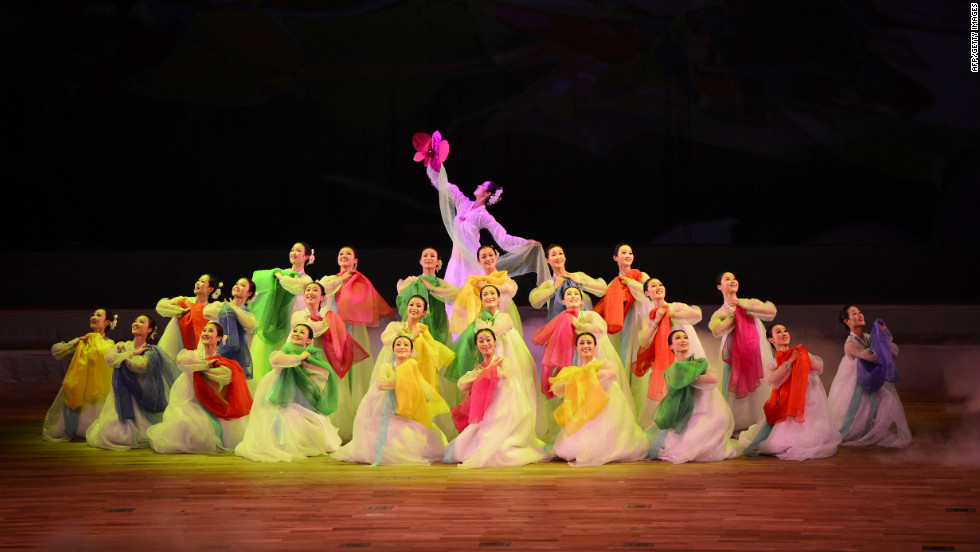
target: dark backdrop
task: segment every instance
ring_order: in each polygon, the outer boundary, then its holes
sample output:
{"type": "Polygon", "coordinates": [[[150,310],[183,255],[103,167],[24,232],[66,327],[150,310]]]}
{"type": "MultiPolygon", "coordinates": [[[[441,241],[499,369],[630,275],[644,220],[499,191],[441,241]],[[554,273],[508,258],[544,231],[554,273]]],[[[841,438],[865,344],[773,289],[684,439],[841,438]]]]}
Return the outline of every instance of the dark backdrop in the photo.
{"type": "Polygon", "coordinates": [[[629,2],[479,2],[142,0],[126,1],[25,0],[0,2],[2,57],[2,178],[6,186],[4,295],[8,307],[51,307],[110,301],[144,304],[149,298],[190,292],[188,276],[212,269],[230,279],[239,272],[282,264],[291,242],[304,239],[320,249],[317,275],[330,271],[335,248],[348,243],[380,256],[369,275],[386,291],[396,278],[417,272],[417,251],[426,244],[449,248],[423,167],[412,162],[411,134],[439,129],[453,146],[447,164],[452,179],[467,191],[486,178],[504,184],[504,201],[490,209],[512,234],[579,248],[569,267],[608,277],[615,269],[602,251],[623,240],[638,248],[637,268],[674,277],[674,289],[696,296],[716,293],[705,281],[734,265],[744,280],[768,284],[753,295],[800,302],[836,301],[843,296],[910,302],[977,302],[980,187],[979,79],[969,69],[969,3],[957,1],[629,2]],[[72,294],[35,292],[58,282],[72,294]]]}

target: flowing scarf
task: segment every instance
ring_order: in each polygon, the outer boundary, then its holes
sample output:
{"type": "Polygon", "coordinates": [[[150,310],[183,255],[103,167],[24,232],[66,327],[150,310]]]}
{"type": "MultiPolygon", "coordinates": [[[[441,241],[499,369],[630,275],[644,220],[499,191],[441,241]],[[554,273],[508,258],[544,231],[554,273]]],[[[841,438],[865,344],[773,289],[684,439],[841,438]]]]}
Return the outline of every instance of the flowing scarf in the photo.
{"type": "Polygon", "coordinates": [[[203,359],[207,362],[217,360],[216,366],[229,368],[230,372],[230,382],[217,390],[212,387],[205,374],[208,370],[193,372],[193,385],[196,398],[205,409],[217,418],[230,419],[239,418],[248,414],[252,405],[252,398],[249,392],[243,371],[237,362],[216,355],[203,359]]]}
{"type": "Polygon", "coordinates": [[[804,346],[800,345],[783,351],[777,351],[775,355],[777,366],[789,359],[793,350],[797,351],[797,360],[793,363],[790,377],[778,388],[772,389],[770,397],[763,407],[767,422],[772,426],[787,419],[791,419],[799,423],[803,423],[808,381],[811,366],[808,351],[804,346]]]}
{"type": "Polygon", "coordinates": [[[257,319],[257,327],[256,334],[266,342],[274,346],[286,337],[290,330],[290,319],[295,296],[281,286],[275,274],[280,273],[286,276],[297,276],[298,272],[275,268],[270,270],[262,270],[254,271],[252,278],[256,286],[256,297],[253,303],[253,311],[257,319]]]}
{"type": "Polygon", "coordinates": [[[468,425],[481,422],[494,396],[499,381],[498,367],[502,364],[503,359],[495,358],[490,361],[483,362],[479,367],[483,370],[472,383],[470,391],[463,399],[451,412],[454,424],[458,431],[462,432],[468,425]]]}
{"type": "Polygon", "coordinates": [[[111,382],[112,370],[105,362],[104,358],[107,351],[113,346],[113,342],[104,338],[101,334],[93,332],[86,334],[84,342],[79,342],[70,363],[62,384],[63,398],[65,405],[72,410],[78,410],[83,404],[103,401],[111,389],[111,382]]]}
{"type": "Polygon", "coordinates": [[[697,377],[705,373],[708,367],[707,361],[702,358],[694,358],[692,354],[687,360],[674,362],[664,373],[667,392],[653,416],[654,422],[660,430],[672,429],[679,434],[684,430],[691,417],[694,407],[694,389],[691,385],[697,377]]]}
{"type": "Polygon", "coordinates": [[[176,303],[183,308],[191,310],[183,316],[177,319],[180,331],[183,348],[192,351],[197,349],[199,337],[204,327],[208,322],[203,315],[203,310],[207,303],[188,302],[186,298],[182,298],[176,303]]]}
{"type": "Polygon", "coordinates": [[[541,378],[542,392],[549,398],[555,398],[552,388],[551,378],[557,374],[563,367],[571,365],[575,350],[576,333],[575,322],[579,311],[570,309],[562,312],[555,318],[537,330],[532,335],[532,339],[535,344],[545,346],[544,354],[542,360],[541,378]]]}
{"type": "MultiPolygon", "coordinates": [[[[449,324],[450,330],[454,333],[461,333],[475,318],[482,309],[481,292],[483,288],[477,287],[478,276],[470,276],[462,286],[454,302],[450,315],[449,324]]],[[[486,279],[487,283],[494,285],[499,289],[510,279],[506,271],[496,271],[481,277],[486,279]]]]}
{"type": "MultiPolygon", "coordinates": [[[[474,341],[475,331],[475,320],[466,327],[453,344],[453,350],[455,357],[446,370],[444,376],[448,380],[456,382],[461,377],[474,368],[477,362],[478,352],[474,341]]],[[[491,314],[486,309],[482,309],[477,315],[477,318],[491,325],[496,316],[491,314]]]]}
{"type": "Polygon", "coordinates": [[[635,299],[623,279],[628,278],[639,282],[642,274],[638,269],[632,269],[625,274],[612,280],[608,287],[605,295],[595,306],[595,312],[599,313],[607,323],[607,331],[610,335],[618,333],[622,330],[626,314],[633,306],[635,299]]]}
{"type": "MultiPolygon", "coordinates": [[[[669,347],[669,337],[671,330],[669,310],[661,319],[651,342],[648,346],[640,347],[636,359],[631,366],[632,373],[639,377],[645,375],[648,370],[652,369],[648,388],[647,397],[652,400],[661,401],[667,391],[664,381],[664,372],[673,361],[673,354],[669,347]]],[[[658,309],[653,309],[649,314],[649,319],[653,320],[658,309]]]]}
{"type": "Polygon", "coordinates": [[[421,322],[427,326],[435,339],[442,343],[449,343],[449,325],[444,302],[435,293],[430,293],[422,281],[427,282],[434,287],[441,287],[441,282],[437,277],[423,274],[404,288],[396,297],[396,306],[400,316],[404,320],[406,316],[406,306],[412,296],[419,295],[425,299],[428,306],[426,314],[421,318],[421,322]]]}
{"type": "Polygon", "coordinates": [[[441,414],[449,412],[449,407],[439,394],[437,389],[428,383],[419,370],[417,362],[412,358],[396,367],[396,374],[395,395],[397,406],[394,413],[413,420],[426,427],[432,427],[432,417],[441,414]]]}
{"type": "Polygon", "coordinates": [[[738,306],[735,310],[735,322],[731,332],[726,340],[722,356],[723,361],[731,366],[731,371],[727,388],[738,399],[744,398],[750,392],[759,387],[763,374],[762,362],[760,352],[759,335],[754,318],[746,312],[742,307],[738,306]]]}
{"type": "Polygon", "coordinates": [[[877,363],[858,358],[857,380],[866,393],[874,393],[880,390],[885,382],[898,382],[900,378],[892,353],[890,344],[891,338],[887,330],[880,328],[885,324],[883,320],[876,319],[870,335],[870,343],[868,348],[874,352],[877,358],[877,363]]]}
{"type": "MultiPolygon", "coordinates": [[[[455,359],[455,353],[443,343],[436,341],[426,325],[420,322],[416,324],[420,329],[418,336],[413,339],[413,343],[415,354],[415,359],[418,364],[420,372],[427,382],[434,387],[438,389],[438,370],[449,365],[455,359]]],[[[411,337],[412,331],[405,326],[404,335],[411,337]]]]}
{"type": "Polygon", "coordinates": [[[565,290],[569,288],[579,289],[582,297],[582,306],[580,310],[585,311],[592,309],[591,300],[582,288],[577,284],[566,276],[556,290],[554,294],[549,301],[547,319],[549,322],[566,309],[565,305],[562,302],[565,290]]]}
{"type": "Polygon", "coordinates": [[[134,404],[134,400],[141,410],[148,413],[159,413],[164,411],[168,404],[168,390],[173,384],[179,372],[173,360],[165,351],[154,345],[147,344],[143,347],[150,349],[143,354],[147,362],[147,370],[141,377],[126,367],[127,360],[113,368],[112,385],[118,421],[132,420],[136,419],[134,404]]]}
{"type": "MultiPolygon", "coordinates": [[[[219,312],[218,321],[224,331],[226,339],[218,345],[217,351],[218,355],[238,362],[249,380],[252,376],[252,361],[247,339],[247,330],[239,323],[234,309],[223,303],[219,312]]],[[[248,306],[243,304],[240,308],[248,312],[248,306]]]]}
{"type": "Polygon", "coordinates": [[[327,329],[320,337],[323,353],[327,361],[338,377],[342,379],[346,376],[352,365],[369,357],[369,353],[349,334],[343,321],[339,315],[331,311],[327,311],[323,316],[313,313],[309,315],[311,321],[325,321],[327,329]]]}
{"type": "Polygon", "coordinates": [[[393,311],[376,290],[369,280],[362,274],[356,271],[351,271],[351,277],[341,284],[335,295],[337,311],[345,324],[373,327],[378,327],[380,318],[391,316],[393,311]]]}
{"type": "Polygon", "coordinates": [[[581,367],[568,366],[561,369],[557,376],[551,378],[551,384],[564,383],[564,401],[555,409],[554,416],[559,426],[564,428],[566,435],[572,435],[585,424],[600,414],[609,402],[609,396],[603,389],[598,379],[597,371],[603,367],[603,361],[594,360],[581,367]]]}
{"type": "Polygon", "coordinates": [[[299,365],[281,369],[276,383],[267,396],[268,401],[283,408],[296,401],[297,392],[301,393],[313,409],[322,414],[328,416],[336,411],[338,403],[339,381],[337,375],[325,358],[323,351],[311,344],[305,348],[292,343],[287,343],[279,350],[288,355],[299,355],[305,351],[310,353],[305,362],[328,374],[323,389],[315,382],[308,372],[309,368],[299,365]]]}

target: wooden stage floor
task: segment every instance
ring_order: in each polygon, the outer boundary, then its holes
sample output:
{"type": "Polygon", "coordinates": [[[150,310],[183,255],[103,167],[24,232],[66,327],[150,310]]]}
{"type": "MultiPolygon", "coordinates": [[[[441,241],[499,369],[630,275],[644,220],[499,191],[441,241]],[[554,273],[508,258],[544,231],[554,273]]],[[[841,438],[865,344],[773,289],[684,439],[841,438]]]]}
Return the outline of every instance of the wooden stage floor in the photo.
{"type": "Polygon", "coordinates": [[[740,458],[722,463],[673,465],[653,461],[575,469],[559,462],[507,469],[468,471],[449,466],[368,468],[321,457],[290,464],[258,464],[230,455],[159,455],[147,450],[116,452],[93,449],[83,443],[55,444],[40,441],[41,421],[54,392],[49,385],[4,384],[0,389],[0,549],[25,550],[530,550],[980,550],[980,426],[978,416],[938,395],[903,396],[916,443],[909,449],[843,448],[833,458],[796,463],[767,458],[740,458]]]}

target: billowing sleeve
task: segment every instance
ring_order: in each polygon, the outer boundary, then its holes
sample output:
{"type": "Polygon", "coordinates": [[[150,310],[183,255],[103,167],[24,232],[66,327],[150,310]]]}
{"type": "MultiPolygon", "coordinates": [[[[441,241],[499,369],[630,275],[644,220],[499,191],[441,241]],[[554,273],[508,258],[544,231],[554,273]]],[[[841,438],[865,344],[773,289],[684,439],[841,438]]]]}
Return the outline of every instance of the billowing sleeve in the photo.
{"type": "MultiPolygon", "coordinates": [[[[454,184],[447,182],[447,189],[453,200],[454,204],[458,209],[460,203],[468,198],[460,191],[458,187],[454,184]]],[[[439,173],[430,167],[426,167],[426,171],[432,185],[438,190],[439,187],[438,182],[438,177],[439,173]]]]}
{"type": "Polygon", "coordinates": [[[500,287],[500,291],[501,299],[507,299],[512,301],[517,294],[518,288],[516,281],[513,280],[513,278],[507,277],[507,279],[500,287]]]}
{"type": "Polygon", "coordinates": [[[507,234],[505,229],[495,219],[488,211],[484,210],[479,216],[480,226],[488,230],[498,245],[499,245],[506,251],[510,251],[528,242],[526,239],[507,234]]]}
{"type": "Polygon", "coordinates": [[[439,279],[439,286],[434,286],[431,292],[445,303],[454,301],[459,293],[459,288],[452,284],[442,279],[439,279]]]}
{"type": "Polygon", "coordinates": [[[812,374],[820,375],[823,371],[824,365],[823,361],[821,357],[813,354],[812,353],[808,353],[811,365],[810,370],[812,374]]]}
{"type": "Polygon", "coordinates": [[[575,276],[580,279],[580,287],[589,293],[598,297],[602,297],[606,292],[608,285],[603,278],[596,279],[589,276],[582,272],[574,272],[575,276]]]}
{"type": "Polygon", "coordinates": [[[301,276],[291,276],[283,275],[279,280],[281,287],[293,295],[301,295],[305,290],[306,286],[313,282],[310,276],[304,274],[301,276]]]}
{"type": "Polygon", "coordinates": [[[410,276],[403,279],[398,280],[396,284],[396,292],[401,293],[405,287],[411,284],[418,279],[418,276],[410,276]]]}
{"type": "Polygon", "coordinates": [[[483,370],[482,368],[477,368],[467,372],[457,381],[457,385],[462,392],[468,392],[471,388],[475,380],[482,374],[483,370]]]}
{"type": "Polygon", "coordinates": [[[649,298],[643,293],[643,282],[649,279],[649,275],[645,272],[641,272],[641,277],[640,281],[633,280],[632,278],[622,278],[622,280],[627,286],[635,300],[641,302],[651,302],[649,298]]]}
{"type": "Polygon", "coordinates": [[[328,275],[321,278],[318,282],[324,287],[325,295],[327,297],[334,296],[344,282],[343,278],[338,275],[328,275]]]}
{"type": "Polygon", "coordinates": [[[702,312],[699,306],[677,302],[675,303],[670,303],[670,313],[671,321],[681,324],[697,325],[702,319],[702,312]]]}
{"type": "Polygon", "coordinates": [[[198,356],[197,351],[184,349],[178,353],[176,360],[177,365],[183,372],[190,373],[206,370],[210,367],[208,363],[200,357],[198,356]]]}
{"type": "Polygon", "coordinates": [[[279,350],[270,353],[269,362],[273,368],[279,369],[297,366],[302,362],[300,355],[287,354],[279,350]]]}
{"type": "Polygon", "coordinates": [[[185,310],[176,303],[184,297],[176,297],[174,298],[164,298],[159,300],[156,306],[156,312],[161,316],[167,318],[172,318],[181,314],[185,310]]]}
{"type": "Polygon", "coordinates": [[[871,349],[867,348],[849,338],[845,343],[845,351],[849,356],[863,359],[872,362],[877,362],[877,356],[871,349]]]}
{"type": "Polygon", "coordinates": [[[390,322],[382,333],[381,338],[384,348],[390,348],[392,345],[395,339],[400,334],[401,322],[390,322]]]}
{"type": "Polygon", "coordinates": [[[249,333],[254,333],[254,331],[257,326],[257,319],[254,313],[241,307],[231,307],[235,312],[236,318],[241,326],[249,333]]]}
{"type": "Polygon", "coordinates": [[[607,324],[601,315],[593,311],[584,311],[579,313],[575,323],[575,327],[576,333],[580,333],[587,332],[591,333],[595,336],[597,341],[607,334],[607,324]]]}
{"type": "Polygon", "coordinates": [[[51,352],[54,357],[59,360],[71,355],[75,352],[79,338],[75,338],[67,342],[60,342],[51,346],[51,352]]]}
{"type": "Polygon", "coordinates": [[[531,306],[536,309],[546,306],[555,293],[556,289],[553,278],[544,281],[530,292],[529,299],[531,306]]]}
{"type": "Polygon", "coordinates": [[[126,358],[122,359],[122,364],[130,371],[137,374],[144,374],[147,372],[149,365],[148,359],[145,354],[143,355],[136,355],[131,352],[126,355],[126,358]]]}
{"type": "Polygon", "coordinates": [[[776,307],[769,301],[764,302],[757,299],[750,299],[743,302],[740,299],[740,303],[747,313],[763,321],[770,321],[774,319],[777,313],[776,307]]]}
{"type": "Polygon", "coordinates": [[[224,303],[220,301],[215,301],[207,303],[204,308],[202,314],[205,319],[211,321],[218,321],[221,309],[221,308],[224,303]]]}
{"type": "Polygon", "coordinates": [[[498,341],[504,333],[514,328],[514,323],[509,314],[498,311],[492,325],[480,319],[476,319],[474,326],[474,331],[475,331],[485,328],[490,328],[496,336],[498,341]]]}
{"type": "Polygon", "coordinates": [[[715,337],[719,338],[729,333],[734,326],[735,317],[734,316],[734,310],[730,308],[727,304],[723,304],[712,316],[709,322],[709,329],[715,337]]]}

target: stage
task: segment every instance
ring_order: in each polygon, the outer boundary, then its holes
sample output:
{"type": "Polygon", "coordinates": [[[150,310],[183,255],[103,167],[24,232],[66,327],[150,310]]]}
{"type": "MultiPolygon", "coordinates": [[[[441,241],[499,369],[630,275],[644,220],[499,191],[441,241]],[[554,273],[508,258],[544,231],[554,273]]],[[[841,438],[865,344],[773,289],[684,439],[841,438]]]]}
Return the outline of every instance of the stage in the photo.
{"type": "Polygon", "coordinates": [[[297,463],[260,464],[231,455],[160,455],[148,450],[106,452],[81,443],[56,444],[41,441],[39,428],[58,384],[4,383],[0,391],[0,476],[3,480],[0,502],[0,548],[15,550],[349,550],[752,550],[763,549],[830,550],[980,550],[980,427],[964,401],[939,394],[906,394],[902,396],[915,441],[910,449],[840,448],[832,458],[799,462],[743,457],[718,463],[674,465],[654,461],[576,469],[558,461],[519,468],[468,471],[449,466],[367,468],[320,457],[297,463]]]}

